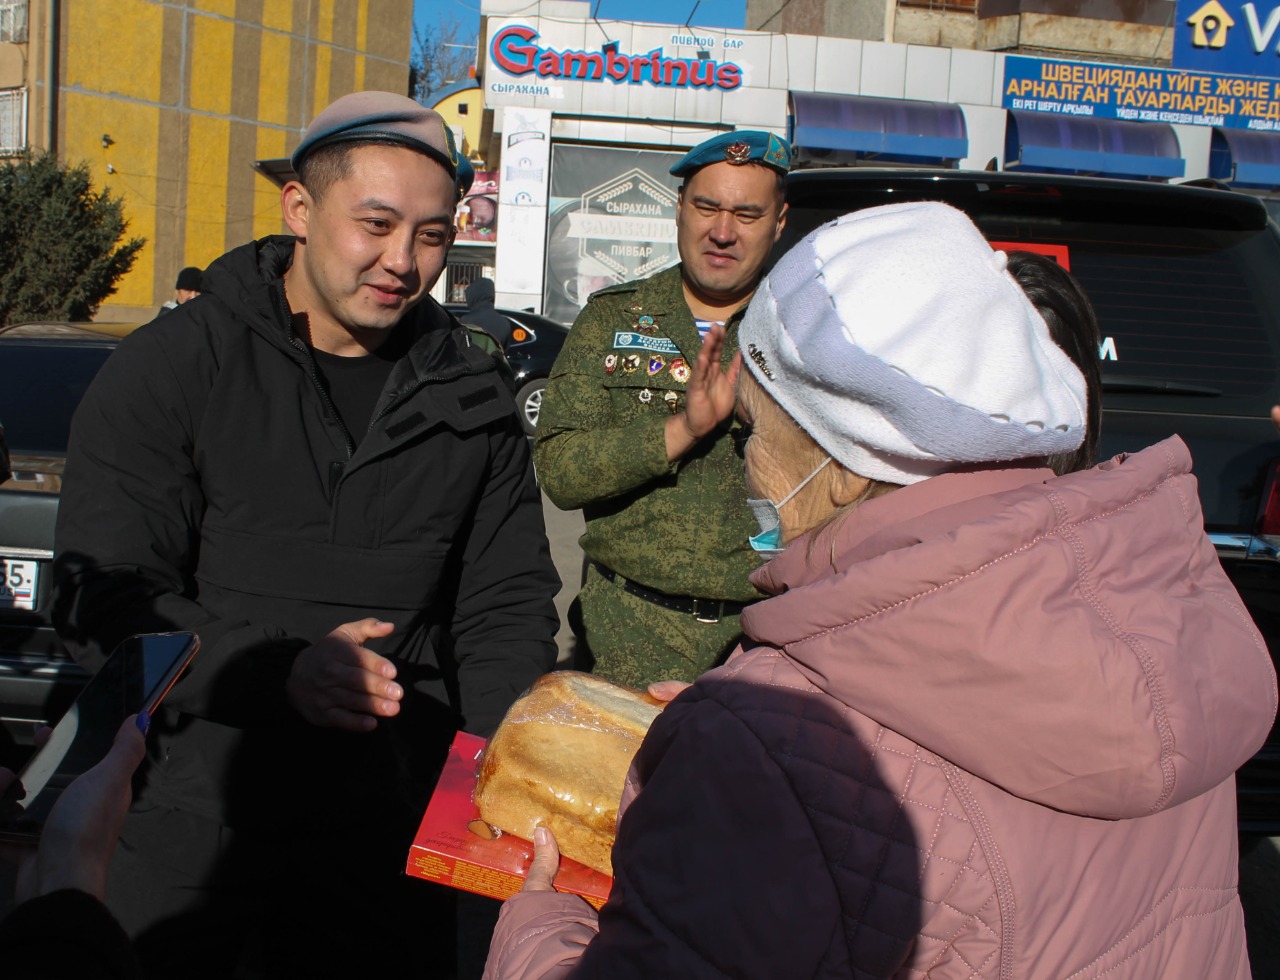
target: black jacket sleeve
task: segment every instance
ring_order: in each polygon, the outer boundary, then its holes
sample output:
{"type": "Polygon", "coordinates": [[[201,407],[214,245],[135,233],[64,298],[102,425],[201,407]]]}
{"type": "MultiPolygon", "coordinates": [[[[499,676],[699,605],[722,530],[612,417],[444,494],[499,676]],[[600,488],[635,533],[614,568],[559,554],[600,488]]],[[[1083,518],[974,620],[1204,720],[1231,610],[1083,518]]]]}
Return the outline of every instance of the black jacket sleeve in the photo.
{"type": "Polygon", "coordinates": [[[194,452],[196,435],[215,357],[177,334],[197,332],[192,324],[165,322],[146,327],[125,339],[99,372],[74,416],[55,535],[53,622],[75,659],[95,672],[121,639],[136,633],[186,629],[200,635],[201,651],[166,703],[185,712],[235,725],[282,716],[285,682],[295,656],[307,643],[270,625],[217,618],[192,598],[197,593],[191,576],[204,504],[194,452]],[[240,694],[232,707],[222,697],[215,711],[213,690],[229,671],[237,675],[240,694]]]}
{"type": "Polygon", "coordinates": [[[513,416],[491,433],[490,473],[466,537],[452,627],[465,729],[487,737],[492,733],[512,702],[539,676],[555,664],[558,617],[553,601],[561,583],[551,558],[543,520],[541,496],[534,479],[527,440],[513,416]]]}
{"type": "Polygon", "coordinates": [[[75,889],[64,889],[26,901],[13,909],[0,923],[0,969],[7,980],[43,980],[54,977],[84,980],[138,980],[141,972],[127,935],[102,902],[86,893],[75,889]]]}

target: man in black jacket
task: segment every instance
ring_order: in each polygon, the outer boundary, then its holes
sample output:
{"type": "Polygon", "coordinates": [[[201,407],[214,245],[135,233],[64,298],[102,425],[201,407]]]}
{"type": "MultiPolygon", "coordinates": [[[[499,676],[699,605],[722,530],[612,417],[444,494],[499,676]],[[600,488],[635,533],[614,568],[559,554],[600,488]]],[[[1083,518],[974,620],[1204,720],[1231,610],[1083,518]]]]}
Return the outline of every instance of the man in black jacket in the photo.
{"type": "Polygon", "coordinates": [[[386,975],[452,976],[452,893],[401,875],[411,838],[454,730],[490,734],[513,699],[554,662],[558,580],[551,562],[526,441],[489,356],[469,345],[468,332],[428,297],[452,243],[457,157],[440,116],[402,96],[366,91],[341,98],[315,118],[292,157],[299,179],[284,185],[281,205],[292,237],[271,237],[233,250],[205,270],[202,295],[124,339],[87,394],[74,420],[57,533],[55,621],[76,659],[94,671],[117,641],[131,633],[181,628],[199,633],[203,648],[154,721],[151,752],[113,864],[106,901],[131,932],[147,975],[184,977],[386,975]]]}

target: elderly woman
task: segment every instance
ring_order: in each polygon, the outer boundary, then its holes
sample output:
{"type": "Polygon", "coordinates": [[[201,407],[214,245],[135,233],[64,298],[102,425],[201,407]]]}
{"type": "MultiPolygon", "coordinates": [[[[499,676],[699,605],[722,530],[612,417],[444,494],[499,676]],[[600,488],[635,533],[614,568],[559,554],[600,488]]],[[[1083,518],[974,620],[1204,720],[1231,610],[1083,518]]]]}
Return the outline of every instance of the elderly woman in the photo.
{"type": "Polygon", "coordinates": [[[783,548],[753,579],[770,597],[743,614],[744,647],[669,704],[634,759],[614,853],[615,889],[598,918],[582,900],[547,890],[558,855],[543,829],[526,889],[503,907],[486,977],[741,977],[1248,978],[1237,876],[1233,770],[1263,742],[1276,709],[1276,679],[1265,647],[1206,540],[1187,450],[1177,438],[1087,470],[1057,476],[1045,462],[1071,456],[1086,435],[1086,385],[1025,294],[965,215],[941,204],[903,204],[855,212],[819,229],[786,254],[761,287],[741,328],[740,415],[752,431],[744,454],[765,556],[783,548]]]}

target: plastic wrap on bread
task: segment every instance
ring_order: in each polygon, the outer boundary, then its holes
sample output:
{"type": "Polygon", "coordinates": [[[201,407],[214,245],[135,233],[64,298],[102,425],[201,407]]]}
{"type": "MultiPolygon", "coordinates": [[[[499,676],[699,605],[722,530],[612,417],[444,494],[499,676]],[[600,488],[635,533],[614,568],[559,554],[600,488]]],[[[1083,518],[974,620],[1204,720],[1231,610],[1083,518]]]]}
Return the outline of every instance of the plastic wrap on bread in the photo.
{"type": "Polygon", "coordinates": [[[535,827],[544,825],[554,834],[562,854],[607,874],[612,874],[611,855],[620,800],[629,766],[661,704],[644,693],[580,672],[558,671],[542,676],[525,695],[514,703],[485,750],[475,791],[475,802],[485,823],[531,841],[535,827]]]}

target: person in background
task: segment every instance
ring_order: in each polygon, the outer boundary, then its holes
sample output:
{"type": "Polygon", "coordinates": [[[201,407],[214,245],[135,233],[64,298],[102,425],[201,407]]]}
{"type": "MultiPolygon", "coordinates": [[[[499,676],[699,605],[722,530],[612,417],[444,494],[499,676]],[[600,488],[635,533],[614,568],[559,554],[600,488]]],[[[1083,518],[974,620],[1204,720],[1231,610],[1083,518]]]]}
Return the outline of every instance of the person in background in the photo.
{"type": "MultiPolygon", "coordinates": [[[[1249,978],[1238,878],[1233,771],[1264,742],[1277,709],[1276,677],[1265,645],[1206,538],[1187,447],[1176,437],[1092,468],[1056,475],[1049,463],[1084,446],[1098,393],[1056,344],[1044,318],[965,214],[939,203],[912,203],[856,211],[812,232],[778,262],[756,295],[740,329],[747,355],[737,409],[747,427],[746,480],[760,529],[753,543],[768,561],[752,578],[769,597],[743,613],[744,646],[674,699],[654,722],[634,761],[622,799],[610,897],[598,916],[583,900],[550,890],[559,857],[551,833],[540,827],[525,889],[503,906],[485,977],[970,977],[1249,978]]],[[[1035,284],[1041,306],[1092,318],[1079,288],[1061,269],[1035,284]]],[[[726,384],[713,347],[697,363],[695,383],[726,384]]]]}
{"type": "Polygon", "coordinates": [[[161,312],[174,309],[201,294],[202,290],[202,271],[199,267],[189,266],[180,270],[175,285],[174,298],[162,304],[161,312]]]}
{"type": "Polygon", "coordinates": [[[94,381],[74,417],[56,533],[53,620],[72,654],[91,672],[127,634],[182,629],[201,635],[201,656],[175,685],[153,723],[153,743],[108,881],[107,902],[133,937],[145,971],[154,977],[366,976],[373,961],[387,974],[452,977],[456,948],[484,950],[488,932],[455,942],[455,892],[403,875],[408,849],[450,742],[458,728],[487,736],[515,698],[556,661],[557,589],[527,442],[492,360],[429,294],[445,266],[457,197],[456,154],[441,116],[398,94],[362,91],[335,101],[311,122],[291,159],[298,178],[283,187],[280,204],[291,235],[269,237],[232,250],[205,270],[203,297],[126,336],[94,381]]]}
{"type": "Polygon", "coordinates": [[[478,277],[466,287],[466,294],[467,311],[459,317],[463,322],[477,326],[487,332],[503,349],[510,339],[513,325],[510,319],[494,309],[495,288],[493,280],[486,277],[478,277]]]}
{"type": "Polygon", "coordinates": [[[731,418],[734,398],[711,400],[689,382],[693,364],[705,340],[714,336],[727,364],[737,364],[739,323],[786,221],[784,178],[791,160],[787,144],[768,132],[740,131],[719,135],[693,148],[670,171],[681,179],[676,218],[680,264],[649,278],[609,287],[594,293],[578,317],[551,372],[541,408],[535,452],[538,475],[548,497],[563,510],[582,508],[587,527],[580,542],[589,564],[578,601],[577,639],[589,654],[578,659],[609,680],[639,686],[662,679],[690,680],[719,661],[738,641],[740,611],[760,595],[747,579],[757,561],[746,543],[751,530],[731,418]]]}

